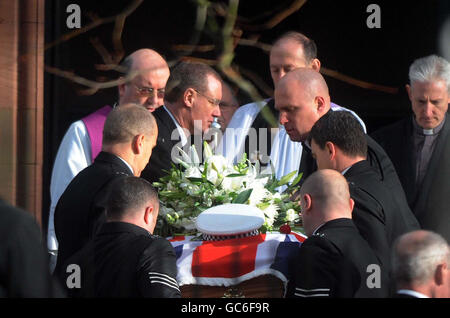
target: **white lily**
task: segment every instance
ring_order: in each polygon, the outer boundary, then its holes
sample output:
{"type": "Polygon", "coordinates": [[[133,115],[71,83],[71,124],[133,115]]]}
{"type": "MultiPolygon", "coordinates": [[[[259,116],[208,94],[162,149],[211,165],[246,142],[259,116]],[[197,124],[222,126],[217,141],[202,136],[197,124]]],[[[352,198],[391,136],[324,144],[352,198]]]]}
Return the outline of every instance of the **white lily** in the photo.
{"type": "Polygon", "coordinates": [[[200,165],[200,161],[195,145],[191,145],[190,150],[190,156],[191,164],[192,164],[198,167],[200,165]]]}

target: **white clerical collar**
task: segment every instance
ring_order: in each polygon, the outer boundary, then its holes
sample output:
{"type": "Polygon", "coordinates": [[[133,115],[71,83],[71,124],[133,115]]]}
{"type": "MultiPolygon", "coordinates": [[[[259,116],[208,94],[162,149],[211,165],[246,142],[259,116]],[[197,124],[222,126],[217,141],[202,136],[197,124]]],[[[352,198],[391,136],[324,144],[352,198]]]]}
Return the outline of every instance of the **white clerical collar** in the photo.
{"type": "Polygon", "coordinates": [[[130,164],[122,158],[121,157],[116,155],[116,157],[117,157],[125,163],[128,168],[129,168],[133,175],[134,175],[134,171],[130,164]]]}
{"type": "Polygon", "coordinates": [[[187,138],[185,133],[184,128],[181,127],[178,122],[165,105],[163,105],[164,108],[167,112],[173,121],[176,126],[179,133],[179,135],[181,139],[182,146],[184,146],[187,142],[187,138]]]}
{"type": "Polygon", "coordinates": [[[414,129],[418,134],[426,136],[430,136],[439,134],[439,133],[442,129],[445,123],[447,115],[445,115],[444,119],[437,127],[430,129],[425,129],[420,126],[419,125],[414,117],[413,118],[413,125],[414,129]]]}
{"type": "Polygon", "coordinates": [[[428,296],[423,294],[416,291],[406,289],[402,289],[397,291],[397,294],[403,294],[412,296],[418,298],[431,298],[428,296]]]}

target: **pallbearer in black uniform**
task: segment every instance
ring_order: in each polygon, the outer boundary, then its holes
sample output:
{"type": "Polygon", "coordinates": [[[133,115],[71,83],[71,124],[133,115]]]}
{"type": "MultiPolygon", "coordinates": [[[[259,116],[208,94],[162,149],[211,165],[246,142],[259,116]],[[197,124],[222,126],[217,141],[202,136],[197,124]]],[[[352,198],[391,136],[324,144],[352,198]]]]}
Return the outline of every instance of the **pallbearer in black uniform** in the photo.
{"type": "MultiPolygon", "coordinates": [[[[158,196],[154,188],[144,179],[133,177],[125,177],[114,181],[110,195],[107,201],[107,221],[89,244],[77,253],[68,259],[66,265],[73,264],[80,266],[81,276],[80,288],[68,289],[69,295],[75,297],[152,297],[165,298],[180,297],[180,291],[176,278],[177,272],[175,252],[169,241],[161,237],[152,235],[157,219],[159,208],[158,196]]],[[[65,282],[71,273],[64,273],[62,278],[65,282]]]]}
{"type": "Polygon", "coordinates": [[[106,120],[103,132],[103,145],[102,150],[95,160],[93,164],[82,171],[73,179],[59,200],[55,212],[55,227],[57,238],[59,242],[59,248],[55,275],[61,270],[67,270],[60,267],[68,258],[84,246],[93,236],[99,227],[105,220],[105,209],[106,199],[110,190],[111,181],[117,178],[134,175],[138,177],[148,162],[155,144],[158,133],[155,120],[152,114],[143,107],[135,104],[128,104],[114,109],[110,112],[106,120]]]}
{"type": "Polygon", "coordinates": [[[8,204],[0,198],[0,298],[43,298],[66,297],[59,285],[50,274],[48,267],[48,258],[42,240],[42,236],[40,229],[35,220],[30,213],[15,207],[8,204]]]}
{"type": "Polygon", "coordinates": [[[450,202],[450,122],[448,114],[448,105],[450,101],[450,63],[441,57],[433,55],[416,60],[411,66],[409,72],[410,85],[406,86],[412,106],[413,115],[380,130],[373,134],[374,139],[386,150],[396,169],[403,186],[410,206],[422,227],[440,234],[450,242],[450,214],[449,210],[450,202]]]}
{"type": "Polygon", "coordinates": [[[344,177],[337,171],[326,169],[313,173],[304,183],[300,190],[300,201],[305,234],[309,237],[300,247],[297,259],[291,267],[293,273],[288,285],[287,297],[344,297],[348,298],[357,297],[388,297],[388,289],[387,272],[383,271],[380,262],[368,244],[361,236],[352,219],[352,211],[354,203],[350,197],[348,185],[344,177]]]}
{"type": "Polygon", "coordinates": [[[372,168],[367,160],[367,140],[363,130],[359,123],[349,112],[329,112],[320,118],[312,128],[308,139],[312,149],[312,155],[315,159],[319,169],[332,169],[342,173],[349,183],[351,197],[355,202],[352,217],[359,231],[369,244],[382,263],[385,270],[389,270],[391,246],[397,237],[407,232],[419,229],[419,225],[408,205],[406,199],[402,201],[392,199],[403,192],[400,186],[394,191],[390,190],[380,181],[376,171],[372,168]]]}

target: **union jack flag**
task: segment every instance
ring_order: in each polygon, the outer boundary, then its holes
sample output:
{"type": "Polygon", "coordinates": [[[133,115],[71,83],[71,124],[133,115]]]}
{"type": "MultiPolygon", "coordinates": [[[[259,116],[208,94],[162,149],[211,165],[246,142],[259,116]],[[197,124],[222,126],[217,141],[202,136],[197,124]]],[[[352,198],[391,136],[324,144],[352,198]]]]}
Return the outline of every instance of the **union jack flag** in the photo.
{"type": "Polygon", "coordinates": [[[180,286],[190,284],[217,286],[231,286],[261,275],[272,274],[279,278],[286,284],[288,279],[288,268],[289,260],[295,256],[301,243],[305,240],[306,236],[292,232],[291,234],[270,233],[253,236],[217,241],[190,241],[194,236],[179,236],[169,240],[176,251],[178,272],[177,279],[180,286]]]}

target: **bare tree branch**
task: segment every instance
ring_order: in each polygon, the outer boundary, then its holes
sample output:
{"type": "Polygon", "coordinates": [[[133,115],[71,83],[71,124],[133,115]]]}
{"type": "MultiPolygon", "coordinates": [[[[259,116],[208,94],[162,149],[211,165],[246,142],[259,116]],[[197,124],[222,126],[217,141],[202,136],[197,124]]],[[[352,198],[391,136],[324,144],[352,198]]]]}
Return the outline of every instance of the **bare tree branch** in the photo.
{"type": "MultiPolygon", "coordinates": [[[[262,25],[255,26],[238,23],[238,16],[239,0],[230,0],[228,4],[220,3],[211,3],[205,0],[192,0],[197,6],[194,34],[188,44],[173,45],[173,50],[180,51],[177,58],[167,63],[172,66],[180,60],[187,60],[201,62],[217,67],[230,81],[250,96],[251,100],[258,101],[262,99],[253,83],[268,96],[273,96],[273,90],[260,78],[252,71],[233,64],[235,50],[238,45],[256,47],[266,53],[270,52],[272,45],[260,42],[258,34],[254,34],[249,38],[242,38],[243,32],[241,28],[252,31],[258,31],[272,28],[297,11],[305,4],[307,0],[294,0],[289,7],[284,9],[262,25]],[[198,45],[201,35],[205,31],[218,41],[219,45],[222,50],[216,59],[207,59],[191,56],[195,52],[210,52],[218,48],[218,44],[198,45]],[[215,17],[216,15],[225,17],[224,25],[220,28],[215,17]],[[209,29],[204,30],[207,24],[209,29]],[[212,6],[214,11],[208,9],[212,6]]],[[[91,38],[90,42],[102,58],[104,64],[95,65],[96,69],[104,71],[114,70],[123,73],[124,71],[118,64],[124,55],[123,45],[121,40],[126,19],[130,15],[142,4],[143,0],[135,0],[120,13],[111,17],[101,18],[93,13],[89,13],[92,23],[83,28],[64,35],[59,39],[45,46],[45,50],[69,40],[80,34],[87,32],[103,24],[114,22],[114,29],[112,33],[112,40],[115,52],[110,53],[102,44],[98,38],[91,38]]],[[[88,88],[83,90],[83,94],[93,94],[100,89],[114,87],[132,79],[135,75],[119,80],[100,82],[87,79],[68,71],[61,70],[50,66],[45,66],[45,70],[55,75],[65,78],[88,88]]],[[[390,87],[359,80],[330,69],[322,67],[321,73],[358,87],[394,94],[398,93],[398,88],[390,87]]],[[[265,118],[273,123],[274,118],[265,118]]]]}
{"type": "Polygon", "coordinates": [[[134,0],[125,10],[118,14],[110,17],[102,18],[97,18],[90,24],[82,28],[77,29],[62,36],[57,40],[45,45],[44,50],[51,48],[69,40],[79,35],[87,32],[101,25],[113,22],[117,19],[122,19],[127,17],[130,15],[142,4],[143,0],[134,0]]]}
{"type": "Polygon", "coordinates": [[[308,0],[294,0],[289,7],[281,11],[268,21],[266,23],[255,25],[240,23],[240,27],[247,31],[261,31],[271,29],[280,23],[288,17],[299,10],[308,0]]]}
{"type": "Polygon", "coordinates": [[[338,72],[334,70],[326,69],[328,68],[321,67],[320,72],[326,75],[337,79],[352,85],[367,89],[369,89],[391,94],[397,94],[398,92],[398,88],[381,85],[371,83],[356,79],[338,72]]]}

